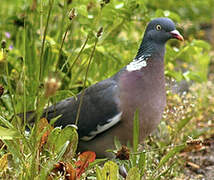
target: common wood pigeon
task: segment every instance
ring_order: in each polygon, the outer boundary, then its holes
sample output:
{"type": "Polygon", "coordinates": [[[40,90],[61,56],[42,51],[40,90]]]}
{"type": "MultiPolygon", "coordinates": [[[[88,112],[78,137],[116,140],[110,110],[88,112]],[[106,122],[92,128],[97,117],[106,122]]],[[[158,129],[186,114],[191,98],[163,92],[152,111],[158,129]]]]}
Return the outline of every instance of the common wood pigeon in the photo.
{"type": "MultiPolygon", "coordinates": [[[[96,152],[98,157],[108,156],[109,155],[105,150],[112,148],[114,148],[114,137],[117,137],[121,143],[125,145],[128,141],[132,143],[133,117],[137,108],[139,111],[140,135],[140,140],[141,142],[156,128],[160,121],[166,104],[165,88],[164,65],[165,43],[170,39],[174,38],[179,40],[183,40],[183,38],[177,30],[172,20],[167,18],[156,18],[149,23],[146,29],[142,42],[135,58],[126,66],[117,73],[111,77],[95,84],[87,88],[84,95],[77,127],[78,125],[79,143],[79,151],[90,150],[96,152]]],[[[62,116],[55,122],[55,126],[63,128],[68,125],[74,124],[76,119],[78,106],[79,106],[81,93],[77,95],[77,100],[73,97],[68,98],[57,103],[45,109],[43,116],[46,116],[48,120],[60,115],[62,116]]]]}

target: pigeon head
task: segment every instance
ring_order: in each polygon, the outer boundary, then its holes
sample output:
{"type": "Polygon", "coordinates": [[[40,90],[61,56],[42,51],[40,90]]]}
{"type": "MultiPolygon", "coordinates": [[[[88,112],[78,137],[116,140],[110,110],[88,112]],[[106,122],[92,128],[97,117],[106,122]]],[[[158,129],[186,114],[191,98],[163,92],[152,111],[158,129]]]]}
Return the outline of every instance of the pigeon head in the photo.
{"type": "Polygon", "coordinates": [[[174,22],[171,19],[167,18],[157,18],[153,20],[148,24],[148,25],[145,32],[145,36],[144,37],[152,42],[160,44],[164,44],[168,41],[167,40],[174,38],[179,40],[183,40],[183,38],[177,30],[176,30],[174,22]]]}
{"type": "Polygon", "coordinates": [[[181,34],[176,30],[174,22],[171,19],[167,18],[156,18],[149,23],[145,31],[143,40],[138,51],[137,55],[135,59],[137,59],[141,57],[142,56],[150,56],[153,54],[158,54],[162,56],[163,57],[165,50],[165,44],[169,39],[173,39],[174,38],[183,41],[183,38],[181,34]]]}

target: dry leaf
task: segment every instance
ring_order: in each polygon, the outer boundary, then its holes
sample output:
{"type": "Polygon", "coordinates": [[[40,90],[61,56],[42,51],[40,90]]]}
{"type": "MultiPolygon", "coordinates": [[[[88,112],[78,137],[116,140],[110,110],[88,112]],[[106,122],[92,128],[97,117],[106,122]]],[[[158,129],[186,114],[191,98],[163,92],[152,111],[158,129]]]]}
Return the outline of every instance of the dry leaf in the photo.
{"type": "Polygon", "coordinates": [[[95,152],[89,151],[87,151],[82,153],[78,156],[78,160],[75,164],[77,167],[77,177],[79,178],[88,166],[90,162],[93,162],[95,160],[96,156],[95,152]]]}
{"type": "Polygon", "coordinates": [[[46,118],[41,118],[43,119],[40,119],[38,127],[38,134],[42,132],[44,129],[45,128],[49,126],[51,128],[47,128],[47,129],[42,136],[40,142],[39,149],[41,153],[43,147],[46,143],[48,139],[48,137],[53,128],[48,122],[46,118]]]}

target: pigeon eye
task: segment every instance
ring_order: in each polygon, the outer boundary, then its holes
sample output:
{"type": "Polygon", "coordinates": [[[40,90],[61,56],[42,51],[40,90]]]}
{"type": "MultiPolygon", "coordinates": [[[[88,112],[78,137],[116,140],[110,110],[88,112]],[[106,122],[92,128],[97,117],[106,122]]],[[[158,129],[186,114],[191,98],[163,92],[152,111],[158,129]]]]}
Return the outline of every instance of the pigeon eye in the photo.
{"type": "Polygon", "coordinates": [[[157,31],[161,30],[161,25],[157,25],[156,28],[156,30],[159,30],[157,31]]]}

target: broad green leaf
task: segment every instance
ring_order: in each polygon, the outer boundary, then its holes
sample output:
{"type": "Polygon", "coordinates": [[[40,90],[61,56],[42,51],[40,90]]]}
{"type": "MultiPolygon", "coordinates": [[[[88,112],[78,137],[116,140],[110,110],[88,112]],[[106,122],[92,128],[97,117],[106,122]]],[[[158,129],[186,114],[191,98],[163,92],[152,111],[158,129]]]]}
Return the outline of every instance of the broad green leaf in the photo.
{"type": "Polygon", "coordinates": [[[103,180],[102,171],[101,167],[97,166],[96,167],[96,179],[99,180],[103,180]]]}
{"type": "Polygon", "coordinates": [[[73,152],[75,152],[77,147],[78,141],[78,135],[76,130],[77,129],[71,126],[66,126],[65,128],[61,130],[61,131],[57,137],[55,141],[51,143],[55,143],[55,152],[57,153],[61,151],[62,147],[64,147],[65,143],[68,141],[72,144],[68,145],[71,146],[73,150],[73,152]]]}
{"type": "Polygon", "coordinates": [[[103,168],[102,171],[102,178],[106,180],[118,180],[119,176],[119,170],[118,166],[115,162],[111,161],[109,161],[105,163],[103,168]]]}
{"type": "Polygon", "coordinates": [[[10,129],[2,127],[1,125],[0,128],[0,139],[5,140],[10,140],[16,138],[18,138],[18,132],[15,130],[10,129]]]}
{"type": "Polygon", "coordinates": [[[56,146],[56,142],[61,132],[61,128],[57,127],[55,128],[54,128],[51,132],[48,137],[47,143],[45,147],[48,149],[52,149],[50,150],[55,151],[57,144],[56,146]]]}
{"type": "Polygon", "coordinates": [[[0,101],[6,109],[10,111],[11,112],[13,112],[12,104],[10,96],[7,94],[6,94],[2,96],[0,100],[0,101]]]}
{"type": "Polygon", "coordinates": [[[140,180],[140,176],[139,169],[136,167],[134,167],[130,169],[126,178],[126,180],[140,180]]]}

